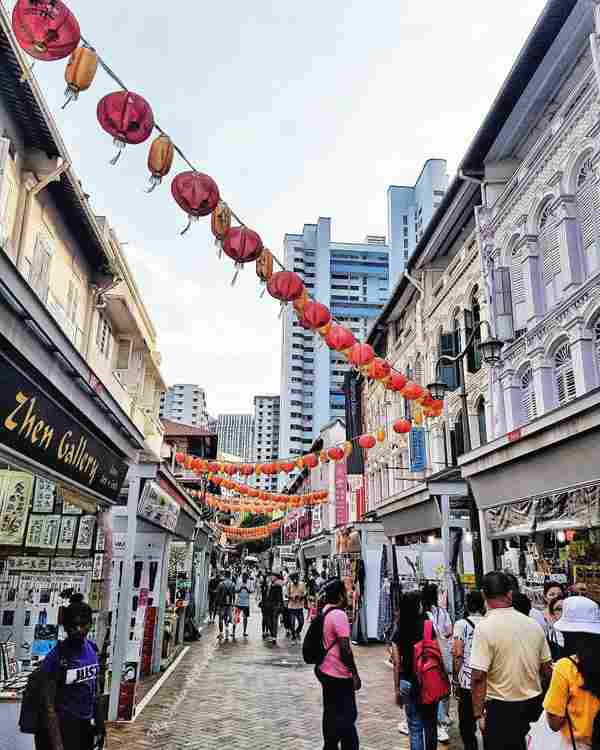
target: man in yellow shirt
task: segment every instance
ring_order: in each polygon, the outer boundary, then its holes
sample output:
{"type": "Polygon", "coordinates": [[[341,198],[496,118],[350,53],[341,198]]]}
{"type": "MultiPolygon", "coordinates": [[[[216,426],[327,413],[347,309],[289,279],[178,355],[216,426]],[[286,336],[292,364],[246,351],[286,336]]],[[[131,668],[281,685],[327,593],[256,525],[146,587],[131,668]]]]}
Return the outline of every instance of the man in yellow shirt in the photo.
{"type": "Polygon", "coordinates": [[[511,582],[503,572],[492,572],[483,578],[483,591],[488,612],[475,629],[470,660],[472,671],[472,694],[475,719],[479,719],[487,750],[525,750],[525,739],[531,723],[537,721],[542,711],[542,684],[547,685],[552,673],[551,653],[542,628],[532,619],[516,611],[512,606],[511,582]]]}
{"type": "Polygon", "coordinates": [[[290,624],[292,632],[292,640],[296,640],[300,637],[304,624],[304,611],[307,593],[305,584],[299,581],[299,574],[296,572],[292,572],[288,585],[288,609],[290,624]]]}

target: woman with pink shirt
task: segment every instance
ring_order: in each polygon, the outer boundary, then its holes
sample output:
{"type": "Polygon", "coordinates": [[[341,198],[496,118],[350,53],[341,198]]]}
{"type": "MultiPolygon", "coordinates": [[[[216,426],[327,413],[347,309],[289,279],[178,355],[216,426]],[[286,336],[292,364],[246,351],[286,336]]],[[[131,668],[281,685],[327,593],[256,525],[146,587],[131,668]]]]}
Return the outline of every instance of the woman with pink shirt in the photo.
{"type": "Polygon", "coordinates": [[[356,727],[357,711],[355,694],[361,687],[361,682],[354,659],[350,642],[350,625],[345,611],[347,604],[347,594],[345,585],[341,580],[335,579],[326,584],[321,594],[325,601],[324,611],[323,638],[326,655],[323,661],[316,668],[316,674],[323,688],[323,722],[324,750],[359,750],[359,741],[356,727]]]}

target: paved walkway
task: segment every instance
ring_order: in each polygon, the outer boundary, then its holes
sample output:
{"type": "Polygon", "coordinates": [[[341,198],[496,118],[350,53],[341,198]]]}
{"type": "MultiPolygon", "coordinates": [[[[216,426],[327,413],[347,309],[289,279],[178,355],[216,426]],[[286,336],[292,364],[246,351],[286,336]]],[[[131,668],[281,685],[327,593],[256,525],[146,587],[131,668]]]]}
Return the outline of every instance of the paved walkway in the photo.
{"type": "MultiPolygon", "coordinates": [[[[134,723],[110,729],[108,750],[124,745],[129,750],[266,750],[282,748],[289,750],[318,750],[322,747],[321,728],[321,691],[310,667],[303,663],[300,645],[289,642],[283,634],[276,646],[263,642],[258,631],[260,614],[253,609],[249,639],[217,644],[215,627],[207,628],[201,641],[190,648],[173,673],[134,723]]],[[[393,703],[392,671],[385,666],[385,648],[380,645],[354,648],[364,685],[359,695],[359,732],[362,750],[409,749],[408,738],[396,732],[401,711],[393,703]]],[[[440,744],[440,749],[462,747],[460,741],[449,746],[440,744]]]]}

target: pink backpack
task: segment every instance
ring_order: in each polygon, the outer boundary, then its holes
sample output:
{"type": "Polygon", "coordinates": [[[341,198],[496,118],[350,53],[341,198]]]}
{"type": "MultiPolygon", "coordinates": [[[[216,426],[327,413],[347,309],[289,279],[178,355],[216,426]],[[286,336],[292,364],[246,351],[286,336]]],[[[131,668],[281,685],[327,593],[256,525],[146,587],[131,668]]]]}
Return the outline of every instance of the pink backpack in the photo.
{"type": "Polygon", "coordinates": [[[419,700],[422,705],[430,705],[438,702],[448,696],[450,692],[450,684],[447,676],[438,642],[434,635],[433,624],[429,619],[424,622],[424,631],[423,640],[418,642],[414,646],[414,672],[417,680],[419,691],[419,700]]]}

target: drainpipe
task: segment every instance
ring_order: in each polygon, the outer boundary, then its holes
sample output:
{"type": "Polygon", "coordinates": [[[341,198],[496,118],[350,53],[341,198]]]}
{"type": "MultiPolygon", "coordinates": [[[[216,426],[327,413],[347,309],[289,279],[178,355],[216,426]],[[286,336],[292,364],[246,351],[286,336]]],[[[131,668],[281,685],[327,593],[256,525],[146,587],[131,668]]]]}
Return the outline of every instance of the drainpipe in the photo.
{"type": "Polygon", "coordinates": [[[26,231],[30,216],[33,199],[52,182],[59,181],[62,174],[71,166],[71,162],[58,156],[57,163],[57,167],[49,174],[30,188],[25,188],[26,194],[19,227],[16,245],[17,244],[16,267],[20,268],[22,258],[24,252],[25,240],[27,233],[26,231]]]}

